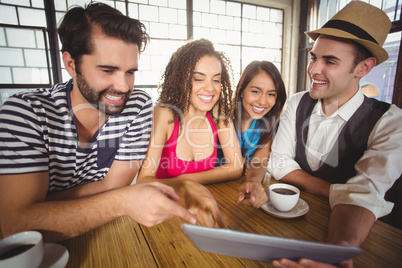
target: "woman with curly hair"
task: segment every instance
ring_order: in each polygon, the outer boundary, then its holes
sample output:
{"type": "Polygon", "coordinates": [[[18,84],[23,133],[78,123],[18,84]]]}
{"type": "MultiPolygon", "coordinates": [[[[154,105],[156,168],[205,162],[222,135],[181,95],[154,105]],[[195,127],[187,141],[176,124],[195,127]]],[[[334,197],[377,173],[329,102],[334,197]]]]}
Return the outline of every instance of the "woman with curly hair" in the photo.
{"type": "Polygon", "coordinates": [[[204,184],[220,182],[238,178],[242,173],[243,161],[238,140],[236,136],[233,123],[230,119],[232,110],[231,99],[232,95],[230,74],[229,73],[230,63],[223,53],[216,51],[210,41],[203,39],[187,43],[178,49],[172,56],[164,72],[160,96],[154,109],[154,119],[147,155],[138,178],[138,182],[151,181],[157,179],[161,179],[168,184],[177,180],[188,179],[204,184]],[[224,144],[223,152],[227,160],[227,164],[214,168],[217,158],[217,138],[224,144]]]}
{"type": "Polygon", "coordinates": [[[284,83],[278,70],[272,62],[264,61],[253,61],[246,67],[241,76],[237,86],[233,102],[236,104],[233,108],[233,115],[236,131],[241,147],[242,154],[245,159],[246,178],[246,182],[241,185],[238,192],[238,202],[253,206],[258,208],[267,202],[267,196],[262,185],[262,182],[266,173],[271,144],[276,130],[278,126],[279,118],[286,100],[286,92],[284,83]]]}

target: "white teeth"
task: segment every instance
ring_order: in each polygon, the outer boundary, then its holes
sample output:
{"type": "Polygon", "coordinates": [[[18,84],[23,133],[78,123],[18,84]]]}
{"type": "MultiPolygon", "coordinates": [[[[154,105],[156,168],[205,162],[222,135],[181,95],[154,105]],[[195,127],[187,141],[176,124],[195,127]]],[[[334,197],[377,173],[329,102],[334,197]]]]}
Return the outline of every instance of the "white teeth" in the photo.
{"type": "Polygon", "coordinates": [[[106,95],[105,97],[111,100],[115,100],[113,101],[117,100],[119,100],[123,97],[122,96],[118,96],[106,95]]]}
{"type": "Polygon", "coordinates": [[[318,81],[313,79],[312,82],[315,84],[327,84],[327,82],[323,81],[318,81]]]}
{"type": "Polygon", "coordinates": [[[204,100],[208,101],[212,99],[212,96],[210,96],[198,95],[198,97],[204,100]]]}
{"type": "Polygon", "coordinates": [[[258,111],[259,112],[265,111],[263,110],[266,108],[261,108],[254,106],[252,106],[254,110],[258,111]]]}

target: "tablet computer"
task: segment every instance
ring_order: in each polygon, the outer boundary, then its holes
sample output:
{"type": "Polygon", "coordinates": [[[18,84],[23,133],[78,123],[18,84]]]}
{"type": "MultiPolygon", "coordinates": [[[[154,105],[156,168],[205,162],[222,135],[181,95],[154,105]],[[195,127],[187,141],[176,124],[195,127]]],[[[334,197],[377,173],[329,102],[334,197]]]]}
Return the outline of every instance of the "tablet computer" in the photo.
{"type": "Polygon", "coordinates": [[[305,258],[331,264],[335,264],[345,260],[359,256],[362,252],[361,248],[334,245],[277,237],[236,231],[225,229],[214,228],[188,224],[183,224],[182,229],[187,236],[198,249],[203,251],[237,257],[267,262],[271,262],[283,258],[294,260],[305,258]]]}

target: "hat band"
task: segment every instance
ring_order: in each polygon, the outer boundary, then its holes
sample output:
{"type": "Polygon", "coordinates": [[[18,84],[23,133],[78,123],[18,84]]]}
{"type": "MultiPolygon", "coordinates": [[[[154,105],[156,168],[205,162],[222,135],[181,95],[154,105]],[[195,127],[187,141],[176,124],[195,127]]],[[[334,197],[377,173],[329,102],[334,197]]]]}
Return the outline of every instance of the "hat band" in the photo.
{"type": "Polygon", "coordinates": [[[361,39],[362,39],[376,43],[378,46],[378,42],[368,33],[363,29],[354,24],[351,23],[346,21],[338,20],[330,20],[321,28],[332,28],[342,30],[351,34],[361,39]]]}

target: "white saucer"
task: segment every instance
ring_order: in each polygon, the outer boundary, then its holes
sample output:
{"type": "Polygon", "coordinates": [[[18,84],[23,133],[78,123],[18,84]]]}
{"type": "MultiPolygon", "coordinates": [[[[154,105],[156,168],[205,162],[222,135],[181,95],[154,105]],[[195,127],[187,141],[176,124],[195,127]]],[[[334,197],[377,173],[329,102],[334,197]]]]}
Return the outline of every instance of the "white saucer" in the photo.
{"type": "Polygon", "coordinates": [[[268,213],[279,218],[288,219],[299,217],[307,213],[309,209],[309,206],[303,199],[299,198],[298,202],[294,208],[291,211],[287,212],[282,212],[275,209],[270,201],[264,204],[261,208],[268,213]]]}
{"type": "Polygon", "coordinates": [[[69,258],[69,254],[67,249],[63,246],[59,244],[53,243],[45,243],[44,246],[44,257],[42,262],[40,268],[64,268],[67,264],[69,258]]]}

